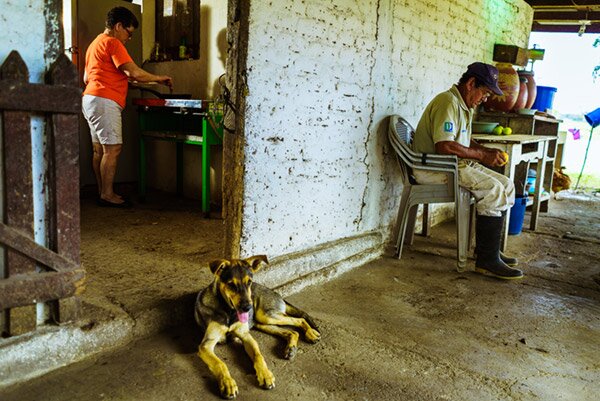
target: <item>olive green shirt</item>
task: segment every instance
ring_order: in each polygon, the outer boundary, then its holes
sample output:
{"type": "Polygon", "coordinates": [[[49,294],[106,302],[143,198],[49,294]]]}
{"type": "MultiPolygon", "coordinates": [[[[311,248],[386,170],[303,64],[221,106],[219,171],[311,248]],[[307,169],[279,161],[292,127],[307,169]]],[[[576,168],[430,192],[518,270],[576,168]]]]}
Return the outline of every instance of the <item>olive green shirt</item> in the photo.
{"type": "Polygon", "coordinates": [[[455,84],[452,88],[437,95],[428,105],[424,111],[417,126],[413,140],[413,150],[420,153],[436,153],[435,147],[435,143],[443,141],[455,141],[466,147],[470,147],[471,137],[471,123],[473,114],[473,110],[468,108],[463,99],[455,84]]]}

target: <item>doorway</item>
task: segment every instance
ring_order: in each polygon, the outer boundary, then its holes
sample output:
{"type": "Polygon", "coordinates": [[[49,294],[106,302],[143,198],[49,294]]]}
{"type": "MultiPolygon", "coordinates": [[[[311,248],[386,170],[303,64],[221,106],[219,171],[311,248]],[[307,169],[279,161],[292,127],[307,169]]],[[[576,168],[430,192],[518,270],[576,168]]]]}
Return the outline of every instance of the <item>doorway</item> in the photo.
{"type": "MultiPolygon", "coordinates": [[[[140,91],[130,90],[123,118],[124,148],[119,161],[115,186],[117,192],[133,200],[133,209],[118,209],[99,207],[96,203],[97,190],[91,167],[91,143],[86,121],[82,119],[80,136],[81,204],[81,261],[87,270],[87,289],[82,298],[85,311],[83,318],[94,320],[106,318],[124,312],[133,317],[144,314],[166,300],[176,301],[187,294],[194,293],[210,281],[211,275],[206,267],[208,262],[226,254],[224,247],[225,228],[221,204],[222,146],[212,150],[211,196],[212,200],[210,218],[203,218],[199,193],[199,167],[201,154],[192,146],[183,148],[184,187],[183,198],[175,194],[174,174],[176,150],[172,143],[153,143],[147,148],[148,167],[148,185],[146,202],[137,202],[137,186],[139,155],[139,130],[137,109],[132,104],[132,98],[141,97],[140,91]]],[[[203,0],[200,13],[201,57],[197,60],[150,61],[150,54],[155,42],[154,30],[147,26],[155,21],[154,0],[138,1],[133,3],[116,0],[102,0],[91,5],[85,0],[65,0],[64,11],[74,23],[65,25],[67,41],[66,46],[75,52],[73,58],[82,76],[87,45],[103,29],[106,12],[114,6],[124,6],[132,10],[140,22],[140,27],[127,47],[137,65],[153,73],[171,75],[174,79],[176,92],[181,92],[181,88],[190,89],[193,98],[208,99],[218,96],[217,74],[224,73],[226,54],[224,34],[227,24],[227,4],[216,0],[203,0]]]]}

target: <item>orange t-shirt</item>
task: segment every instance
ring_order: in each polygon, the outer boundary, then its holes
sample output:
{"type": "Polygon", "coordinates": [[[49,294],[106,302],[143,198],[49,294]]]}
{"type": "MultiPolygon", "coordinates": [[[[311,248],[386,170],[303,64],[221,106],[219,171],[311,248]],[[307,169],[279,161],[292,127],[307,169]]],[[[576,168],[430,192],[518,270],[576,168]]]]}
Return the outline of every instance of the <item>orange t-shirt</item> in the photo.
{"type": "Polygon", "coordinates": [[[95,38],[86,51],[86,58],[85,67],[88,77],[88,82],[83,94],[86,94],[111,99],[118,103],[121,107],[125,108],[128,85],[128,77],[117,68],[126,63],[133,61],[122,42],[117,39],[102,33],[95,38]]]}

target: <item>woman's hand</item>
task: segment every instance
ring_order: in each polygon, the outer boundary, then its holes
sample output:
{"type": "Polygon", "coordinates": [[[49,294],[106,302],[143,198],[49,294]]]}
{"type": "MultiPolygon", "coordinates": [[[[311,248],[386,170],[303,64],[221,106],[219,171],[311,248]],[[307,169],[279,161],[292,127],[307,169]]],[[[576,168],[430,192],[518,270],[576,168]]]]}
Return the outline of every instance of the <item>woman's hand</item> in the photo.
{"type": "Polygon", "coordinates": [[[169,76],[164,76],[160,75],[162,76],[157,76],[158,79],[155,81],[166,86],[172,91],[173,89],[173,81],[171,77],[169,76]]]}

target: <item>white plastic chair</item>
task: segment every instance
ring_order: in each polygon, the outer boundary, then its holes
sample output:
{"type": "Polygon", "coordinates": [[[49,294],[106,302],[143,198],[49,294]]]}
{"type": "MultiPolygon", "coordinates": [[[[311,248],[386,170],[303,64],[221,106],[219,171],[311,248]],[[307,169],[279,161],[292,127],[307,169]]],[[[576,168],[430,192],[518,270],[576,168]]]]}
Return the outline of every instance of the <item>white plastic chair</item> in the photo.
{"type": "Polygon", "coordinates": [[[414,237],[414,230],[416,221],[417,207],[421,204],[425,205],[439,203],[454,202],[457,232],[457,269],[460,273],[465,270],[468,253],[472,239],[471,230],[471,224],[474,220],[474,209],[472,205],[470,192],[458,186],[458,158],[453,155],[424,154],[415,152],[411,149],[412,138],[414,134],[414,130],[410,124],[400,116],[392,115],[389,122],[388,137],[397,157],[400,167],[403,186],[396,227],[398,231],[396,246],[397,257],[401,259],[403,243],[412,244],[414,237]],[[412,175],[414,170],[439,172],[447,174],[447,183],[439,184],[418,184],[412,175]]]}

